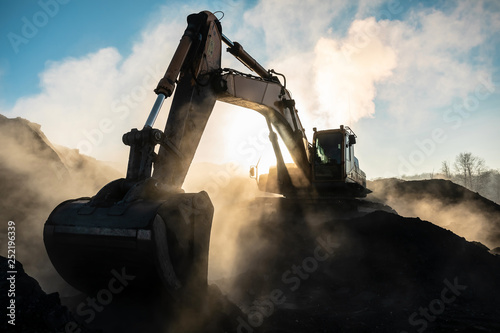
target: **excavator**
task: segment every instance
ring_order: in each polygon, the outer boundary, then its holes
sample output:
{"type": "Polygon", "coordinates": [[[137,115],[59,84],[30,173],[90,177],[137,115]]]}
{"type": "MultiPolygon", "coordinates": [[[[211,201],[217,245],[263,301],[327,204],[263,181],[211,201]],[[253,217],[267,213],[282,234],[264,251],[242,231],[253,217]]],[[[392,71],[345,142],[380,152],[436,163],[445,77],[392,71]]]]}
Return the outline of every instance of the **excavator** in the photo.
{"type": "Polygon", "coordinates": [[[178,297],[186,290],[195,290],[207,285],[208,255],[214,208],[207,192],[185,193],[182,186],[216,101],[220,101],[257,111],[265,118],[277,165],[259,177],[256,167],[250,169],[250,175],[258,179],[258,185],[261,190],[279,195],[284,201],[321,203],[329,207],[342,205],[367,195],[366,177],[354,155],[356,136],[349,127],[341,125],[339,129],[315,130],[312,143],[308,141],[283,75],[263,67],[237,42],[233,42],[223,34],[220,20],[209,10],[187,16],[187,27],[165,73],[154,90],[157,98],[142,129],[134,129],[123,135],[123,144],[130,146],[126,177],[109,182],[95,196],[68,200],[58,205],[49,216],[44,226],[44,243],[50,259],[57,271],[70,285],[88,294],[107,286],[113,270],[133,276],[135,286],[154,288],[160,284],[172,297],[178,297]],[[227,51],[256,74],[250,74],[221,67],[222,41],[227,45],[227,51]],[[153,127],[164,100],[174,95],[165,127],[162,131],[153,127]],[[285,163],[278,139],[279,134],[295,163],[285,163]]]}

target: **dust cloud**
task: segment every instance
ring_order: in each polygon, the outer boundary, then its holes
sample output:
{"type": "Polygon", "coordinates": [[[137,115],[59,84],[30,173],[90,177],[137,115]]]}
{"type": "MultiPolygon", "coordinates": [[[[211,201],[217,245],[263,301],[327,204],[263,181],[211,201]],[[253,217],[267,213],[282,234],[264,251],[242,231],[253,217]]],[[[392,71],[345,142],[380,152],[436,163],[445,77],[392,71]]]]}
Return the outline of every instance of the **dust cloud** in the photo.
{"type": "Polygon", "coordinates": [[[244,318],[253,315],[263,302],[269,303],[269,297],[278,290],[285,292],[288,306],[295,306],[303,300],[294,299],[301,294],[289,291],[304,285],[311,289],[312,284],[305,281],[310,275],[312,281],[324,278],[326,274],[316,273],[327,267],[315,259],[315,253],[320,249],[322,255],[332,259],[332,255],[323,249],[326,243],[347,246],[350,242],[346,234],[333,227],[336,216],[331,212],[318,211],[303,200],[284,199],[280,196],[267,194],[259,191],[254,180],[245,175],[245,170],[233,164],[217,165],[206,163],[193,165],[186,180],[185,189],[194,192],[204,189],[207,191],[215,207],[215,212],[212,227],[209,261],[209,283],[212,288],[216,287],[245,313],[244,318]],[[327,222],[332,229],[338,231],[338,234],[325,229],[323,222],[327,222]],[[309,273],[305,279],[302,274],[304,264],[309,273]]]}
{"type": "MultiPolygon", "coordinates": [[[[47,292],[59,291],[62,295],[75,292],[58,275],[49,260],[43,242],[43,226],[51,211],[60,203],[66,200],[81,197],[91,197],[107,183],[124,175],[102,162],[81,154],[77,150],[51,144],[38,125],[22,118],[10,119],[0,115],[0,139],[2,143],[0,150],[0,174],[2,199],[0,203],[2,221],[13,220],[16,224],[16,237],[17,259],[22,262],[27,272],[39,281],[43,289],[47,292]]],[[[184,188],[188,192],[207,191],[215,207],[210,250],[209,280],[220,280],[241,273],[242,266],[236,255],[242,229],[248,227],[248,221],[259,219],[259,211],[249,211],[249,203],[257,196],[262,194],[258,190],[255,180],[248,177],[248,171],[233,162],[220,165],[208,163],[196,163],[191,166],[184,188]]],[[[6,243],[2,242],[2,253],[6,253],[6,243]]],[[[2,228],[2,233],[6,233],[6,228],[2,228]]]]}
{"type": "Polygon", "coordinates": [[[256,197],[263,194],[258,189],[255,180],[248,177],[242,167],[235,163],[230,163],[219,165],[208,163],[198,163],[192,165],[183,188],[188,192],[207,191],[214,206],[214,216],[212,226],[209,259],[209,280],[220,280],[238,274],[238,260],[236,255],[239,244],[240,232],[254,220],[260,217],[260,211],[249,211],[250,204],[256,197]]]}
{"type": "MultiPolygon", "coordinates": [[[[47,139],[38,125],[21,118],[11,119],[0,116],[0,175],[1,186],[0,191],[0,219],[4,225],[9,221],[14,221],[16,225],[16,259],[22,262],[27,272],[38,280],[46,292],[71,290],[69,286],[58,276],[48,258],[43,242],[43,226],[50,212],[61,202],[70,198],[92,196],[106,183],[118,177],[119,173],[112,168],[102,164],[90,157],[81,155],[75,150],[53,146],[47,139]]],[[[2,234],[2,253],[6,253],[6,235],[2,234]]],[[[7,228],[2,228],[2,233],[6,232],[7,228]]]]}
{"type": "MultiPolygon", "coordinates": [[[[22,118],[10,119],[0,115],[0,139],[2,143],[0,150],[0,178],[1,182],[0,219],[6,223],[10,220],[16,222],[16,237],[17,259],[22,262],[27,272],[39,281],[44,291],[74,292],[56,273],[47,255],[43,242],[43,226],[51,211],[60,203],[68,199],[93,196],[107,183],[124,175],[102,162],[81,154],[77,150],[51,144],[38,125],[22,118]]],[[[207,191],[215,207],[215,213],[212,228],[209,280],[219,280],[237,274],[238,262],[236,256],[240,231],[248,225],[248,221],[259,217],[259,211],[248,211],[249,204],[255,197],[262,194],[258,190],[255,180],[248,177],[248,171],[234,163],[219,165],[208,163],[197,163],[192,165],[184,186],[186,192],[207,191]]],[[[2,253],[6,253],[6,243],[2,241],[2,253]]],[[[2,233],[6,233],[6,228],[2,228],[2,233]]]]}
{"type": "Polygon", "coordinates": [[[436,179],[424,181],[404,181],[393,179],[384,179],[371,182],[368,186],[373,192],[367,199],[379,201],[391,206],[401,215],[407,217],[418,217],[451,231],[471,241],[479,242],[492,249],[500,246],[500,207],[494,203],[467,189],[450,181],[436,179]]]}

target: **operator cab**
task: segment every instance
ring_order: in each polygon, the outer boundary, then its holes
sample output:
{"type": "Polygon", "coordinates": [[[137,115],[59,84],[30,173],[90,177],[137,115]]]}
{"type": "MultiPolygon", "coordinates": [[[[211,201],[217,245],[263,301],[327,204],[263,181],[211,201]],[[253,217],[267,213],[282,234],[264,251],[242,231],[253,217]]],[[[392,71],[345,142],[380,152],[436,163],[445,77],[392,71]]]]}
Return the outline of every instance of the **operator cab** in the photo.
{"type": "MultiPolygon", "coordinates": [[[[317,195],[329,197],[364,197],[371,191],[366,188],[366,175],[359,167],[358,159],[354,155],[354,145],[356,142],[356,136],[352,130],[346,126],[341,126],[337,129],[318,131],[314,127],[314,134],[312,144],[310,147],[311,181],[303,181],[301,170],[295,164],[291,163],[286,164],[287,171],[294,188],[298,191],[306,191],[310,197],[311,192],[317,195]]],[[[259,175],[256,165],[250,168],[250,176],[256,179],[259,189],[264,192],[282,194],[282,189],[279,183],[278,170],[277,166],[272,166],[267,174],[259,175]]]]}
{"type": "Polygon", "coordinates": [[[315,132],[314,145],[314,180],[342,180],[343,145],[344,139],[343,133],[336,130],[331,131],[315,132]]]}
{"type": "Polygon", "coordinates": [[[339,129],[318,131],[314,127],[314,132],[312,150],[312,167],[313,183],[318,192],[333,194],[337,192],[340,194],[346,194],[346,192],[351,192],[356,196],[363,196],[367,194],[361,193],[366,190],[366,175],[359,167],[358,159],[354,155],[354,145],[356,142],[356,135],[349,127],[341,125],[339,129]]]}

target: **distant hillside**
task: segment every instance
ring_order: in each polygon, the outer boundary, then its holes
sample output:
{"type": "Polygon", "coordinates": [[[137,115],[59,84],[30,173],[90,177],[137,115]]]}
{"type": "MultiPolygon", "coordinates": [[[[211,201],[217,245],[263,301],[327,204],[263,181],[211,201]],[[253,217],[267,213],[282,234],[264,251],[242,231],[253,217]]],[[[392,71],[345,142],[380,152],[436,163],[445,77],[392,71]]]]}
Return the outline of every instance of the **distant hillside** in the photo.
{"type": "MultiPolygon", "coordinates": [[[[111,180],[122,177],[120,173],[101,162],[88,156],[82,155],[77,151],[62,147],[56,147],[46,138],[39,125],[22,118],[10,119],[0,114],[0,221],[6,221],[13,220],[16,224],[16,250],[17,258],[22,261],[28,271],[42,282],[53,283],[61,282],[51,278],[54,274],[52,266],[49,262],[44,249],[42,236],[43,224],[54,207],[62,201],[70,198],[93,195],[105,184],[111,180]]],[[[2,233],[6,233],[6,228],[2,228],[2,233]]],[[[2,248],[2,253],[7,253],[5,248],[2,248]]],[[[56,287],[50,285],[49,290],[56,287]]],[[[5,247],[5,242],[0,242],[5,247]]],[[[2,235],[2,239],[7,239],[2,235]]]]}
{"type": "Polygon", "coordinates": [[[397,179],[382,179],[370,182],[368,186],[373,192],[367,199],[384,203],[395,209],[400,215],[410,217],[418,217],[450,230],[470,241],[479,241],[492,249],[500,246],[500,206],[476,193],[469,190],[464,187],[447,180],[435,179],[431,180],[405,181],[397,179]]]}

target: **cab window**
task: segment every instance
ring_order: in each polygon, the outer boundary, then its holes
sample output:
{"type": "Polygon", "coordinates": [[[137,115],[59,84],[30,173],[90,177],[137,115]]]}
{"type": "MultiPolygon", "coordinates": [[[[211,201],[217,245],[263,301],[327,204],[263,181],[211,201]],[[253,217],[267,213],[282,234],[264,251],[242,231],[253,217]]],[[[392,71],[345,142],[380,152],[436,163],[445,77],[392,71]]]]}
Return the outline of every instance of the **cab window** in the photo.
{"type": "Polygon", "coordinates": [[[316,164],[339,164],[343,161],[341,160],[342,148],[342,133],[325,133],[320,135],[317,135],[315,145],[316,143],[316,164]]]}
{"type": "Polygon", "coordinates": [[[315,146],[316,150],[315,152],[314,171],[316,180],[342,180],[342,169],[343,139],[343,134],[339,132],[332,132],[328,133],[316,134],[315,146]]]}

